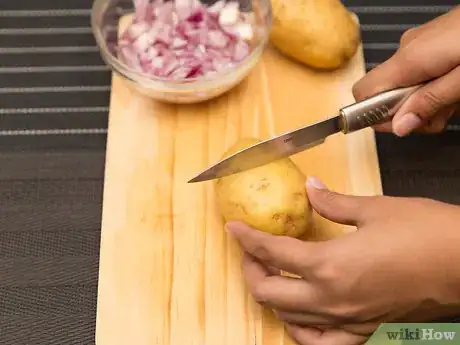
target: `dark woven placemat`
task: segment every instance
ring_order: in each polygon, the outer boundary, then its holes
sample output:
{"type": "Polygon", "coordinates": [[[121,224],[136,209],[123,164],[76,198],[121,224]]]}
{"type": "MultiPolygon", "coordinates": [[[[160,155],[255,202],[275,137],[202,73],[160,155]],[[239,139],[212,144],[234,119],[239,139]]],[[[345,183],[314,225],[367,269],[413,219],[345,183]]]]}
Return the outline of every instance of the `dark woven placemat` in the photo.
{"type": "MultiPolygon", "coordinates": [[[[0,0],[0,314],[0,345],[88,345],[94,343],[101,208],[108,104],[110,88],[110,73],[101,61],[90,30],[90,14],[91,0],[0,0]]],[[[397,139],[390,135],[378,135],[379,156],[385,193],[393,195],[421,195],[460,204],[460,135],[455,130],[459,125],[447,133],[437,137],[417,136],[405,139],[397,139]]],[[[349,0],[345,2],[359,15],[363,29],[367,67],[371,68],[392,54],[403,30],[426,21],[446,11],[458,1],[438,0],[349,0]]]]}

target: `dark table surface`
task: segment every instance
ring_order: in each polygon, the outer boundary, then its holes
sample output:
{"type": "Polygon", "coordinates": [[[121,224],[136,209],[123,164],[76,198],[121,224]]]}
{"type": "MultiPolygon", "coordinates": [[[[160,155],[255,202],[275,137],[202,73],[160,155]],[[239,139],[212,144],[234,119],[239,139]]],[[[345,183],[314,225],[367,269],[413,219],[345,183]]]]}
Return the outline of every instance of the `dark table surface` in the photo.
{"type": "MultiPolygon", "coordinates": [[[[0,309],[0,344],[41,345],[94,344],[101,211],[108,105],[110,90],[110,72],[101,60],[90,30],[90,0],[0,0],[0,309]]],[[[423,196],[460,204],[460,121],[452,122],[446,133],[436,136],[412,136],[401,140],[389,134],[378,134],[377,140],[384,194],[399,196],[423,196]]],[[[427,21],[447,11],[460,1],[446,0],[346,0],[346,4],[359,15],[362,26],[366,61],[368,70],[386,59],[397,49],[399,37],[404,30],[427,21]]]]}

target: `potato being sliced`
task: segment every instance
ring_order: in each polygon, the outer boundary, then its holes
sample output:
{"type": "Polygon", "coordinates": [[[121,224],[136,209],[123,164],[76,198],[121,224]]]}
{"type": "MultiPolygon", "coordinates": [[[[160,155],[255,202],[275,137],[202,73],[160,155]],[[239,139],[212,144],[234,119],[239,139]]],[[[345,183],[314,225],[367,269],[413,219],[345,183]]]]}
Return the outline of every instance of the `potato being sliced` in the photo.
{"type": "MultiPolygon", "coordinates": [[[[275,235],[284,235],[292,237],[299,237],[308,231],[311,220],[311,207],[305,189],[305,176],[288,157],[259,167],[217,179],[214,185],[218,210],[226,221],[241,221],[259,230],[275,235]]],[[[259,141],[252,138],[244,138],[233,145],[223,156],[224,158],[244,148],[251,146],[259,141]]]]}

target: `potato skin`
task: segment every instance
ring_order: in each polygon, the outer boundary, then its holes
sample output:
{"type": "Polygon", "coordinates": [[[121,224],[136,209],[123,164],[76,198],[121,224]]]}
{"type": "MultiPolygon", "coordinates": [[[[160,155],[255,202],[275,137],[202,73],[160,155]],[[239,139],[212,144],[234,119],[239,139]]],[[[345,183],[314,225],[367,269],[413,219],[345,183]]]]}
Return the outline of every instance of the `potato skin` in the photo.
{"type": "Polygon", "coordinates": [[[272,0],[273,14],[273,23],[270,35],[270,42],[283,54],[314,68],[330,70],[337,69],[346,63],[356,52],[361,40],[359,25],[352,15],[339,0],[272,0]]]}
{"type": "MultiPolygon", "coordinates": [[[[259,230],[275,235],[283,235],[293,237],[298,237],[306,233],[309,228],[311,217],[311,209],[305,188],[305,176],[288,157],[253,169],[217,179],[214,186],[217,206],[225,221],[241,221],[259,230]]],[[[258,142],[258,140],[251,138],[244,138],[231,147],[222,157],[226,157],[231,154],[258,142]]]]}

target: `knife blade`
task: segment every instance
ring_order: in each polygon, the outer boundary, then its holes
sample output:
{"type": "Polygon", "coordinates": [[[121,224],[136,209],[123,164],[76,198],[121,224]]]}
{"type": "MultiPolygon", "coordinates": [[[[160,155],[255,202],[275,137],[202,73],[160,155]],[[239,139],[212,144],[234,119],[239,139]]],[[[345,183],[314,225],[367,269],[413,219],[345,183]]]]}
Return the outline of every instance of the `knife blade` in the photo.
{"type": "Polygon", "coordinates": [[[330,135],[340,132],[341,128],[339,124],[339,115],[331,118],[281,135],[254,145],[239,151],[222,160],[216,164],[189,181],[189,183],[198,182],[221,177],[236,173],[263,165],[268,163],[294,154],[304,150],[321,144],[330,135]]]}
{"type": "Polygon", "coordinates": [[[322,121],[291,131],[261,142],[239,151],[220,161],[191,179],[188,183],[202,182],[234,174],[261,166],[292,155],[321,144],[330,136],[339,133],[348,134],[389,120],[396,112],[405,100],[422,85],[417,85],[392,90],[384,92],[360,102],[349,105],[339,110],[339,114],[322,121]]]}

